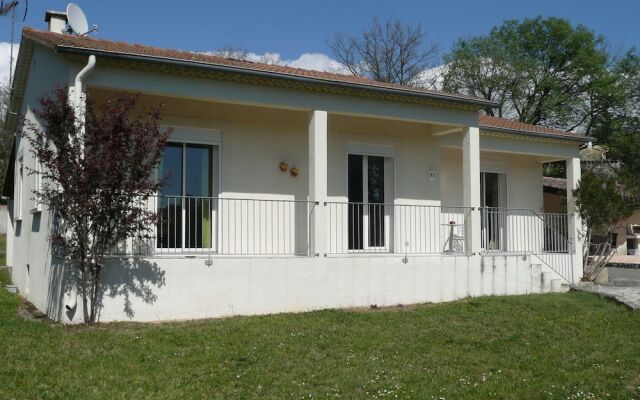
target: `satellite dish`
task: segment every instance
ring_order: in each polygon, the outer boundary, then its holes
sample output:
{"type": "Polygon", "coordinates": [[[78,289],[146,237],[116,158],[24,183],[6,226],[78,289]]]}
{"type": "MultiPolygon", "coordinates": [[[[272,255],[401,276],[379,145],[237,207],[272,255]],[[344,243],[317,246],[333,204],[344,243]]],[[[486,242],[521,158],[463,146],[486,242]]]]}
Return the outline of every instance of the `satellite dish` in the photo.
{"type": "Polygon", "coordinates": [[[87,19],[84,13],[80,7],[74,3],[69,3],[66,9],[68,22],[71,29],[74,33],[80,36],[86,35],[89,31],[87,19]]]}

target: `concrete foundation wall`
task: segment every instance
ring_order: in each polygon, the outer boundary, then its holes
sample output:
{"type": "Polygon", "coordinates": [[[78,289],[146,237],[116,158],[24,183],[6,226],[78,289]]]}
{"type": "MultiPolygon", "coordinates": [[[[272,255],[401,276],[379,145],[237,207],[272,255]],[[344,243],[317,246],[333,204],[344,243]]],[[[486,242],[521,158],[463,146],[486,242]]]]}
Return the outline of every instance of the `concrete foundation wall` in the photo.
{"type": "MultiPolygon", "coordinates": [[[[542,272],[549,272],[527,256],[496,256],[483,257],[409,256],[405,264],[400,256],[350,257],[223,258],[214,258],[211,267],[205,264],[206,258],[161,258],[128,260],[112,259],[104,276],[106,290],[100,320],[104,322],[118,320],[152,321],[178,319],[190,319],[305,311],[332,308],[380,306],[449,301],[473,296],[539,293],[543,285],[542,272]]],[[[51,292],[60,294],[57,299],[51,298],[49,309],[53,317],[66,323],[76,323],[82,320],[81,299],[72,292],[64,293],[58,288],[65,283],[61,274],[53,283],[51,292]]]]}

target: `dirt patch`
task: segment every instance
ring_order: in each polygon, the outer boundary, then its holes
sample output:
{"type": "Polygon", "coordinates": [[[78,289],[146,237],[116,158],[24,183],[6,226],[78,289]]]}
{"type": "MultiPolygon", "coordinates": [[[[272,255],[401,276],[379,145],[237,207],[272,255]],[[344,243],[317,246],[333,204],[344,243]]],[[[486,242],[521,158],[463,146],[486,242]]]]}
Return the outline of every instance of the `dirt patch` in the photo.
{"type": "Polygon", "coordinates": [[[403,304],[399,304],[391,306],[378,306],[377,304],[373,304],[367,307],[353,307],[341,308],[338,310],[353,312],[392,312],[413,311],[419,308],[427,306],[432,303],[420,303],[418,304],[411,304],[407,305],[403,304]]]}
{"type": "Polygon", "coordinates": [[[48,318],[48,316],[39,310],[31,303],[25,299],[21,299],[21,304],[17,311],[18,315],[22,317],[23,319],[33,321],[40,321],[52,324],[56,322],[48,318]]]}

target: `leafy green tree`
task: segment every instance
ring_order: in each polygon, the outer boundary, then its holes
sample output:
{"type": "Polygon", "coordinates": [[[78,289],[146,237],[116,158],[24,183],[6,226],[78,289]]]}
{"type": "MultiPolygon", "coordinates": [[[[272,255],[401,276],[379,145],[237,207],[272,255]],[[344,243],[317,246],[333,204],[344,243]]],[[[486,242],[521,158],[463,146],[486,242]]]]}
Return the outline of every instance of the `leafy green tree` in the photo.
{"type": "MultiPolygon", "coordinates": [[[[51,235],[52,244],[62,249],[64,256],[72,266],[71,275],[82,298],[84,323],[92,323],[97,321],[106,285],[102,278],[109,265],[103,261],[108,253],[127,238],[141,238],[148,239],[157,215],[147,207],[147,199],[161,189],[164,179],[153,177],[171,131],[160,129],[160,106],[134,113],[139,96],[124,94],[111,98],[98,108],[89,100],[85,114],[86,122],[82,123],[69,101],[68,88],[58,88],[55,92],[40,99],[40,108],[34,112],[43,127],[25,118],[26,134],[24,138],[32,155],[41,165],[42,186],[34,191],[35,198],[59,217],[60,229],[51,235]]],[[[39,173],[33,169],[30,173],[39,173]]]]}
{"type": "Polygon", "coordinates": [[[546,18],[539,17],[521,21],[509,20],[491,30],[488,35],[459,40],[444,58],[448,68],[443,77],[443,90],[477,96],[497,102],[499,106],[495,109],[489,108],[485,110],[487,114],[516,119],[526,123],[543,125],[568,130],[578,129],[589,134],[595,117],[611,106],[616,97],[616,82],[619,77],[610,70],[612,60],[606,49],[604,38],[581,25],[574,26],[566,20],[554,17],[546,18]]]}
{"type": "Polygon", "coordinates": [[[613,71],[621,78],[617,81],[616,88],[617,98],[607,110],[598,116],[594,124],[593,134],[599,143],[608,148],[607,156],[608,162],[615,166],[620,184],[624,186],[627,193],[636,201],[640,200],[640,151],[640,56],[632,49],[617,62],[613,71]]]}
{"type": "Polygon", "coordinates": [[[586,227],[585,238],[584,258],[585,272],[584,279],[593,281],[609,260],[612,254],[611,248],[612,236],[616,229],[632,214],[634,209],[632,200],[617,179],[618,170],[604,163],[598,163],[586,169],[577,188],[574,192],[576,199],[576,207],[586,227]]]}

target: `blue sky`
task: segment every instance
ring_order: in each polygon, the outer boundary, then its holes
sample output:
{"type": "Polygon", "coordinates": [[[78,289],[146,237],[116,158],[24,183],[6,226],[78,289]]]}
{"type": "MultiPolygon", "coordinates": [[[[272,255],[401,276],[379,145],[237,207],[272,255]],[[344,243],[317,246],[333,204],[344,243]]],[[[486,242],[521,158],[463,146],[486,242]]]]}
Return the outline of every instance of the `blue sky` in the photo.
{"type": "MultiPolygon", "coordinates": [[[[410,23],[422,23],[429,33],[429,37],[439,43],[445,52],[458,37],[488,33],[491,28],[506,19],[531,17],[539,15],[564,17],[575,23],[580,23],[605,36],[615,50],[633,46],[640,47],[640,30],[637,25],[640,14],[640,0],[597,1],[593,0],[478,0],[425,1],[337,0],[307,1],[280,0],[262,1],[254,0],[216,1],[194,0],[190,1],[94,0],[75,0],[85,11],[91,24],[99,24],[100,30],[97,37],[196,51],[216,50],[226,45],[241,47],[259,54],[270,52],[278,53],[283,59],[293,60],[305,53],[323,53],[331,56],[326,41],[334,31],[358,32],[374,17],[395,17],[410,23]]],[[[44,10],[49,9],[64,10],[67,1],[49,0],[31,1],[26,25],[44,29],[44,10]]],[[[0,43],[9,41],[9,19],[5,17],[0,20],[0,43]]],[[[0,52],[0,70],[8,57],[6,50],[6,56],[0,52]]]]}

